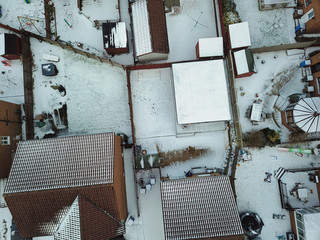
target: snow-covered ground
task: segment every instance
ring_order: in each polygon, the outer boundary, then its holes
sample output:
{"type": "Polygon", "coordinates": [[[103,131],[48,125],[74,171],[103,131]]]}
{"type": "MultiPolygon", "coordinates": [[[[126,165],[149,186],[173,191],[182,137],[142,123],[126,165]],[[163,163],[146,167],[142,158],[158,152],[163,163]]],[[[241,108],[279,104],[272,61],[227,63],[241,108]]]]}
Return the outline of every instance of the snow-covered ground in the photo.
{"type": "Polygon", "coordinates": [[[177,162],[161,169],[162,176],[169,176],[173,178],[184,176],[184,172],[189,170],[194,167],[223,168],[225,161],[225,150],[228,143],[228,136],[223,123],[205,124],[194,124],[183,127],[177,125],[172,74],[170,68],[133,71],[130,73],[133,109],[133,118],[135,129],[136,144],[141,145],[143,149],[147,150],[148,154],[155,154],[159,151],[163,152],[180,151],[190,146],[199,149],[207,149],[207,153],[201,156],[201,157],[183,162],[177,162]]]}
{"type": "Polygon", "coordinates": [[[132,53],[117,55],[112,59],[117,62],[128,65],[133,63],[131,37],[130,20],[128,10],[128,1],[120,1],[120,7],[117,0],[102,1],[104,0],[91,1],[87,0],[83,1],[82,14],[80,14],[77,5],[77,1],[59,0],[53,0],[56,11],[56,16],[57,34],[61,40],[69,42],[76,48],[79,43],[83,45],[82,49],[91,53],[95,53],[99,56],[110,58],[104,49],[103,42],[103,37],[101,24],[102,22],[111,21],[113,22],[121,20],[126,22],[126,26],[128,33],[129,48],[132,53]],[[99,21],[99,29],[95,27],[93,21],[99,21]],[[71,27],[65,22],[67,21],[72,27],[71,27]]]}
{"type": "Polygon", "coordinates": [[[18,29],[23,29],[40,35],[45,36],[45,25],[44,4],[44,0],[30,1],[32,3],[28,4],[24,1],[16,0],[12,0],[8,1],[1,1],[0,3],[2,7],[2,17],[0,18],[0,22],[5,25],[9,25],[11,27],[18,29]],[[20,21],[19,23],[18,17],[20,17],[20,21]]]}
{"type": "MultiPolygon", "coordinates": [[[[6,66],[0,62],[0,100],[18,104],[23,104],[24,102],[24,86],[23,77],[22,64],[20,60],[11,60],[9,61],[11,66],[6,66]]],[[[1,57],[0,57],[0,61],[7,60],[1,57]]]]}
{"type": "MultiPolygon", "coordinates": [[[[156,184],[152,185],[152,189],[150,191],[146,191],[146,194],[139,194],[139,207],[141,215],[143,226],[144,239],[146,240],[150,239],[157,240],[164,240],[164,233],[162,209],[161,197],[160,186],[160,174],[159,169],[153,169],[150,171],[145,171],[142,174],[147,176],[156,178],[156,184]]],[[[141,174],[137,173],[137,176],[141,176],[141,174]]],[[[148,177],[144,180],[147,181],[148,177]]]]}
{"type": "Polygon", "coordinates": [[[168,59],[166,62],[171,62],[187,60],[195,60],[196,56],[195,47],[200,37],[201,38],[216,37],[217,35],[215,16],[215,14],[212,0],[180,0],[180,7],[176,8],[176,11],[172,10],[172,12],[166,13],[166,19],[169,43],[169,47],[170,51],[168,59]]]}
{"type": "Polygon", "coordinates": [[[239,13],[241,20],[249,22],[249,27],[251,39],[251,48],[257,48],[267,46],[274,46],[282,44],[296,43],[295,42],[294,22],[293,17],[293,8],[287,8],[271,10],[264,11],[260,11],[258,5],[258,0],[235,0],[236,8],[239,13]]]}
{"type": "Polygon", "coordinates": [[[33,74],[34,80],[34,112],[35,116],[44,112],[52,114],[54,105],[55,106],[67,103],[68,127],[68,134],[106,132],[121,132],[131,136],[131,129],[128,100],[126,74],[125,70],[120,67],[90,59],[44,42],[40,43],[38,40],[32,39],[31,46],[34,56],[35,69],[33,74]],[[41,64],[49,63],[41,57],[43,53],[53,54],[60,57],[60,61],[55,64],[59,72],[58,75],[53,77],[43,76],[41,70],[41,64]],[[59,91],[51,87],[59,85],[65,86],[66,91],[66,95],[62,97],[59,91]]]}
{"type": "Polygon", "coordinates": [[[297,93],[302,93],[305,83],[301,81],[302,77],[302,73],[299,64],[304,59],[299,59],[299,56],[292,59],[287,55],[286,51],[279,51],[275,52],[270,52],[254,54],[255,65],[257,73],[256,73],[249,77],[235,79],[235,85],[237,89],[239,112],[242,130],[244,133],[249,131],[262,129],[267,127],[282,132],[283,142],[286,141],[289,133],[287,129],[281,125],[281,120],[280,113],[273,109],[278,94],[284,98],[287,98],[290,94],[297,93]],[[263,110],[264,113],[274,113],[277,123],[282,127],[279,129],[272,118],[265,120],[265,122],[259,122],[257,126],[252,125],[249,118],[245,114],[254,101],[258,101],[259,99],[262,100],[263,110]],[[278,88],[276,83],[284,80],[287,79],[287,84],[282,88],[278,88]]]}
{"type": "MultiPolygon", "coordinates": [[[[10,66],[6,66],[2,63],[0,63],[0,100],[18,104],[23,104],[24,102],[24,91],[23,72],[23,68],[21,60],[20,59],[18,60],[9,60],[9,62],[10,66]]],[[[8,33],[8,31],[0,28],[0,33],[8,33]]],[[[6,59],[2,57],[0,57],[0,61],[4,61],[8,59],[6,59]]]]}
{"type": "Polygon", "coordinates": [[[12,217],[8,207],[4,207],[6,208],[0,208],[0,240],[11,240],[11,227],[10,229],[12,222],[12,217]]]}
{"type": "MultiPolygon", "coordinates": [[[[235,185],[237,198],[237,202],[240,213],[246,211],[252,211],[257,213],[262,218],[264,225],[262,232],[260,236],[262,240],[266,240],[277,239],[276,236],[285,235],[286,232],[291,232],[291,227],[290,223],[289,212],[281,208],[279,188],[277,179],[272,176],[271,183],[263,182],[266,176],[265,172],[269,172],[272,173],[280,167],[287,169],[308,168],[312,168],[311,163],[315,163],[317,167],[320,162],[317,156],[305,154],[303,157],[298,156],[293,153],[279,152],[276,147],[272,148],[268,147],[261,150],[251,150],[252,156],[252,161],[243,163],[237,168],[235,185]],[[287,216],[286,220],[273,219],[271,214],[283,214],[287,216]]],[[[310,144],[299,145],[303,148],[313,148],[318,144],[315,142],[310,144]]]]}

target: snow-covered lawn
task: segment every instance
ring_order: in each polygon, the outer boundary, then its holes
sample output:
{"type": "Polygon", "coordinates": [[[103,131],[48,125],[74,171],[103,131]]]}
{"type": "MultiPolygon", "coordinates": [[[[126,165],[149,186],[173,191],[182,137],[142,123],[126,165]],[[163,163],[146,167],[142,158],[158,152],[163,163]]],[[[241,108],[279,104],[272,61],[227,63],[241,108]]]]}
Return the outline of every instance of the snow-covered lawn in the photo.
{"type": "Polygon", "coordinates": [[[225,159],[225,151],[228,141],[225,123],[211,123],[187,125],[183,127],[177,124],[173,83],[171,68],[133,71],[130,73],[133,109],[133,118],[135,129],[136,144],[141,145],[143,149],[147,150],[148,154],[153,154],[159,152],[180,151],[190,146],[199,149],[207,149],[206,153],[198,158],[182,162],[177,162],[167,167],[162,168],[161,173],[163,177],[168,175],[173,178],[184,176],[184,171],[188,171],[193,167],[211,167],[223,168],[225,159]]]}
{"type": "Polygon", "coordinates": [[[296,43],[295,42],[294,22],[293,17],[293,8],[287,8],[272,10],[260,11],[258,5],[258,0],[235,0],[236,8],[239,13],[240,17],[242,21],[249,21],[249,26],[250,34],[251,38],[252,48],[257,48],[265,46],[274,46],[282,44],[296,43]]]}
{"type": "Polygon", "coordinates": [[[125,70],[120,67],[90,59],[44,42],[40,43],[38,40],[32,39],[31,44],[34,57],[35,66],[34,77],[34,114],[49,113],[53,113],[53,106],[60,105],[66,103],[67,107],[68,123],[68,134],[106,132],[121,132],[131,136],[131,129],[128,99],[126,75],[125,70]],[[60,61],[56,65],[59,72],[57,76],[53,77],[47,77],[42,75],[41,68],[41,64],[49,62],[41,58],[43,53],[49,53],[60,57],[60,61]],[[61,85],[65,87],[66,91],[66,95],[62,97],[59,91],[51,87],[61,85]]]}
{"type": "MultiPolygon", "coordinates": [[[[241,163],[236,172],[236,179],[235,183],[237,199],[237,202],[240,213],[246,211],[253,211],[260,215],[264,223],[264,227],[260,236],[262,240],[276,239],[276,236],[283,235],[291,230],[289,215],[288,211],[281,208],[279,188],[277,179],[272,176],[271,183],[263,182],[266,176],[265,172],[269,172],[272,173],[280,167],[287,169],[312,168],[311,162],[318,164],[320,163],[317,156],[305,154],[302,158],[292,153],[279,152],[276,147],[272,148],[268,147],[261,150],[251,150],[253,160],[250,162],[241,163]],[[286,220],[273,219],[271,214],[284,214],[287,216],[286,220]],[[276,156],[276,161],[274,156],[276,156]]],[[[316,142],[299,146],[304,148],[312,148],[316,146],[316,142]]]]}
{"type": "Polygon", "coordinates": [[[173,12],[166,13],[166,19],[169,42],[169,47],[170,51],[169,56],[167,62],[170,62],[186,60],[192,60],[196,59],[195,47],[200,37],[201,38],[216,37],[217,35],[215,16],[215,14],[212,0],[180,0],[180,6],[176,12],[172,11],[173,12]]]}
{"type": "Polygon", "coordinates": [[[21,29],[21,28],[26,30],[40,35],[45,36],[46,32],[45,31],[45,25],[44,4],[44,0],[31,1],[29,5],[25,1],[15,0],[11,0],[9,1],[1,1],[0,3],[2,7],[2,17],[0,18],[0,22],[5,25],[9,25],[9,26],[17,29],[21,29]],[[20,25],[18,18],[19,15],[20,19],[21,25],[20,25]]]}

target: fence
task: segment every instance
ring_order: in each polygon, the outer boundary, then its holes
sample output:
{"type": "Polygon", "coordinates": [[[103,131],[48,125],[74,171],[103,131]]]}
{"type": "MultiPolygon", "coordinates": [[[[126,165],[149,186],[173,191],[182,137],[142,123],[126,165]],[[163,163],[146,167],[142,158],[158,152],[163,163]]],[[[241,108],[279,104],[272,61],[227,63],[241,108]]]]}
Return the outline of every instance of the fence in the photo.
{"type": "Polygon", "coordinates": [[[33,87],[32,68],[33,62],[32,55],[30,47],[30,39],[28,35],[23,31],[21,31],[22,49],[22,58],[23,68],[24,90],[24,97],[25,101],[24,108],[25,112],[26,128],[26,139],[32,139],[34,138],[34,134],[33,115],[34,117],[33,108],[33,87]]]}

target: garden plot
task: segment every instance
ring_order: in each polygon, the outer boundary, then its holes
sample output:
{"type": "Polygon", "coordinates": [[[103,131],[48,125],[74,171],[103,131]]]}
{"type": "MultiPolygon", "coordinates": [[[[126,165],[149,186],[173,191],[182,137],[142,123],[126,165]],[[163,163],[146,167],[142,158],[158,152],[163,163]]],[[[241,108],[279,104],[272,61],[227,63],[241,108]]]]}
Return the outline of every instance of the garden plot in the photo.
{"type": "MultiPolygon", "coordinates": [[[[318,167],[320,162],[317,156],[304,154],[302,157],[293,153],[279,152],[276,147],[267,147],[259,150],[256,150],[251,149],[252,157],[252,161],[243,163],[237,168],[235,186],[237,198],[237,203],[240,213],[246,211],[252,211],[257,213],[262,218],[264,225],[262,232],[260,236],[262,240],[269,239],[277,239],[276,236],[285,235],[286,232],[291,232],[291,227],[290,223],[289,212],[281,208],[279,188],[277,179],[272,176],[271,179],[271,183],[265,182],[264,179],[266,176],[265,172],[269,172],[272,173],[280,167],[287,169],[307,168],[318,167]],[[271,214],[282,214],[286,215],[286,219],[273,219],[271,214]]],[[[300,144],[299,147],[307,149],[313,148],[320,143],[312,142],[314,143],[300,144]]],[[[291,180],[295,182],[296,178],[291,180]]],[[[288,174],[286,178],[290,177],[288,174]]],[[[294,178],[296,176],[292,174],[294,178]]]]}
{"type": "Polygon", "coordinates": [[[131,137],[131,129],[127,89],[126,74],[124,70],[120,67],[90,59],[85,57],[46,43],[31,39],[31,45],[34,56],[35,69],[34,72],[34,114],[52,113],[54,106],[66,104],[67,108],[68,134],[86,133],[107,132],[122,132],[131,137]],[[41,64],[49,62],[41,57],[43,53],[51,54],[59,57],[60,61],[54,63],[59,71],[57,76],[48,77],[42,75],[41,68],[41,64]],[[61,85],[66,88],[66,95],[62,96],[55,86],[61,85]]]}
{"type": "Polygon", "coordinates": [[[32,1],[28,5],[25,1],[13,0],[8,1],[1,1],[2,13],[2,17],[0,18],[0,22],[5,25],[9,25],[11,27],[18,29],[23,29],[34,33],[42,36],[46,36],[45,27],[44,4],[44,0],[38,1],[32,1]],[[19,21],[18,19],[19,16],[19,21]]]}
{"type": "Polygon", "coordinates": [[[171,12],[166,13],[166,18],[170,53],[167,62],[170,62],[186,60],[195,60],[196,57],[195,47],[200,37],[201,38],[217,37],[217,27],[216,25],[214,8],[212,0],[203,0],[199,1],[195,0],[180,0],[180,6],[171,8],[171,12]]]}
{"type": "Polygon", "coordinates": [[[292,60],[287,54],[286,51],[279,51],[277,52],[273,52],[254,54],[255,65],[257,73],[249,77],[236,79],[235,84],[237,89],[239,112],[242,130],[244,133],[254,130],[259,130],[265,128],[273,129],[282,132],[282,141],[287,141],[288,139],[289,131],[281,125],[281,119],[280,112],[276,111],[273,107],[279,94],[285,100],[290,94],[297,93],[302,93],[305,84],[301,81],[302,77],[302,73],[299,64],[303,60],[298,58],[292,60]],[[262,112],[265,113],[274,114],[274,116],[257,123],[257,125],[253,125],[250,121],[250,107],[255,102],[253,101],[260,102],[263,106],[262,112]]]}
{"type": "Polygon", "coordinates": [[[236,8],[239,14],[242,21],[247,21],[249,24],[250,35],[251,37],[252,48],[258,48],[266,46],[273,46],[283,44],[288,44],[296,42],[294,38],[295,36],[293,14],[294,8],[286,8],[273,10],[261,11],[259,9],[257,0],[246,0],[248,1],[235,0],[236,8]]]}
{"type": "Polygon", "coordinates": [[[133,110],[133,120],[135,127],[136,144],[141,145],[142,149],[147,151],[148,154],[158,154],[164,158],[171,160],[161,170],[162,176],[168,176],[172,178],[180,177],[184,177],[184,171],[187,171],[194,167],[222,168],[225,163],[225,150],[228,143],[228,137],[225,124],[221,124],[202,126],[198,129],[196,125],[186,125],[185,129],[192,128],[192,131],[179,134],[182,129],[177,129],[176,122],[175,97],[174,99],[173,81],[170,68],[159,69],[132,71],[130,75],[133,110]]]}

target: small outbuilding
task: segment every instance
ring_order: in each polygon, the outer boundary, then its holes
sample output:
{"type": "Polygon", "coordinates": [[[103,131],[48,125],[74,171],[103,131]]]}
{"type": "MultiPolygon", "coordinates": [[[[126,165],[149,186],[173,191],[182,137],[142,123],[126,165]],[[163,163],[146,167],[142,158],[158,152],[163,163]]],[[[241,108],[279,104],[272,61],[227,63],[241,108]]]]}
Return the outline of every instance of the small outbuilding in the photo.
{"type": "Polygon", "coordinates": [[[229,25],[229,36],[230,46],[232,50],[243,49],[248,47],[251,46],[251,41],[250,37],[249,28],[248,22],[241,22],[243,23],[238,23],[229,25]]]}
{"type": "Polygon", "coordinates": [[[131,11],[133,31],[134,40],[135,54],[139,62],[145,62],[161,60],[165,60],[168,58],[169,50],[168,36],[167,31],[165,14],[164,7],[164,1],[154,0],[135,0],[131,5],[131,11]]]}
{"type": "Polygon", "coordinates": [[[248,49],[244,49],[237,51],[233,52],[233,56],[235,68],[235,77],[237,78],[248,77],[254,74],[254,60],[252,52],[248,49]]]}
{"type": "Polygon", "coordinates": [[[104,47],[108,54],[111,55],[127,53],[129,53],[129,50],[127,36],[126,26],[125,22],[108,22],[102,24],[103,40],[104,47]]]}
{"type": "Polygon", "coordinates": [[[205,58],[222,57],[223,57],[224,54],[223,49],[223,38],[221,37],[215,37],[211,38],[200,38],[196,46],[196,55],[197,59],[205,58]]]}
{"type": "Polygon", "coordinates": [[[21,45],[21,41],[20,37],[14,34],[4,33],[2,34],[0,34],[0,56],[9,60],[10,60],[20,59],[21,51],[22,53],[21,45]]]}
{"type": "Polygon", "coordinates": [[[177,120],[178,124],[186,124],[210,122],[224,121],[228,121],[231,119],[226,77],[223,60],[212,60],[208,61],[203,61],[173,64],[172,66],[174,85],[177,120]]]}

